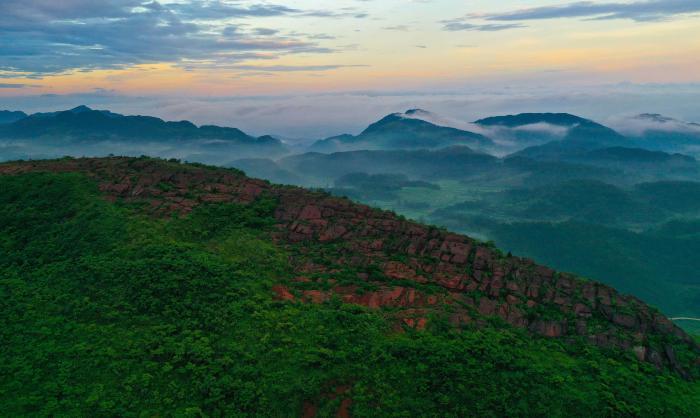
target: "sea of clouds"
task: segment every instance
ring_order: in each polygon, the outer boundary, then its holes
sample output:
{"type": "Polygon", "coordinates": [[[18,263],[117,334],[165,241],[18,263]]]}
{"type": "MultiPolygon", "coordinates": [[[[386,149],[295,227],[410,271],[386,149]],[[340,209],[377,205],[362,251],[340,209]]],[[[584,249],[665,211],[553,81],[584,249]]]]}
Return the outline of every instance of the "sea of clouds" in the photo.
{"type": "MultiPolygon", "coordinates": [[[[437,124],[485,133],[474,126],[473,121],[490,116],[528,112],[566,112],[592,119],[617,129],[631,131],[654,121],[634,121],[634,116],[643,113],[658,113],[681,121],[700,122],[700,85],[643,85],[619,84],[575,89],[536,87],[521,89],[502,87],[483,88],[478,86],[450,91],[361,91],[318,94],[299,94],[279,96],[237,96],[215,97],[177,96],[129,96],[101,90],[80,94],[0,97],[0,109],[22,110],[28,113],[66,109],[83,104],[99,109],[108,109],[118,113],[150,115],[169,120],[189,120],[197,124],[212,124],[237,127],[253,135],[273,134],[295,144],[345,133],[356,134],[385,115],[417,108],[429,110],[431,121],[437,124]]],[[[551,129],[546,127],[529,127],[533,129],[551,129]]]]}

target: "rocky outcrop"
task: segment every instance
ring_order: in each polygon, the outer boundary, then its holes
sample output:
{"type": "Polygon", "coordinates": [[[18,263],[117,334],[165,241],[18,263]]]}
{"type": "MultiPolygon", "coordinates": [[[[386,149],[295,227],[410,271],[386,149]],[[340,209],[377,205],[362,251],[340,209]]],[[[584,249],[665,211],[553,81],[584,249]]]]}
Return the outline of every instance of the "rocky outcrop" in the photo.
{"type": "Polygon", "coordinates": [[[688,375],[688,366],[680,363],[673,346],[687,347],[697,360],[700,349],[690,337],[663,315],[632,296],[622,295],[604,284],[580,279],[570,274],[560,273],[526,259],[504,255],[494,248],[467,237],[406,220],[394,214],[325,194],[294,187],[275,186],[263,181],[249,178],[235,170],[217,169],[149,159],[105,158],[10,163],[0,165],[0,174],[16,174],[34,171],[81,172],[95,179],[107,199],[146,203],[146,210],[157,216],[188,213],[199,204],[226,202],[248,203],[265,194],[278,200],[273,239],[291,252],[295,278],[283,278],[272,290],[276,298],[293,303],[322,303],[333,298],[374,309],[385,309],[395,320],[397,329],[422,329],[430,325],[430,317],[442,317],[456,327],[484,325],[496,320],[548,338],[583,339],[597,346],[624,350],[644,361],[688,375]]]}
{"type": "MultiPolygon", "coordinates": [[[[332,400],[339,399],[339,404],[338,409],[335,414],[335,417],[340,418],[348,418],[351,416],[350,412],[352,404],[352,399],[348,397],[348,393],[350,390],[350,386],[342,385],[343,386],[338,386],[328,393],[327,393],[322,397],[332,400]]],[[[313,418],[318,416],[318,409],[316,404],[311,401],[305,401],[302,407],[301,418],[313,418]]]]}

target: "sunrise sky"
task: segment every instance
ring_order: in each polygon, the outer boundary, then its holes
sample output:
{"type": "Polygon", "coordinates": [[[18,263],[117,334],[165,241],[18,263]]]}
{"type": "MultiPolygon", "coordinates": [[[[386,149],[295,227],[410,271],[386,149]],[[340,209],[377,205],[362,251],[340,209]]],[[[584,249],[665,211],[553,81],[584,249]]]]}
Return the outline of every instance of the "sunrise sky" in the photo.
{"type": "Polygon", "coordinates": [[[114,96],[185,97],[222,97],[326,94],[342,92],[452,92],[478,86],[540,86],[576,89],[594,85],[629,84],[691,85],[700,82],[700,0],[619,0],[571,2],[564,0],[333,0],[175,1],[109,0],[1,0],[0,5],[0,94],[4,106],[27,104],[25,98],[40,95],[110,94],[114,96]]]}

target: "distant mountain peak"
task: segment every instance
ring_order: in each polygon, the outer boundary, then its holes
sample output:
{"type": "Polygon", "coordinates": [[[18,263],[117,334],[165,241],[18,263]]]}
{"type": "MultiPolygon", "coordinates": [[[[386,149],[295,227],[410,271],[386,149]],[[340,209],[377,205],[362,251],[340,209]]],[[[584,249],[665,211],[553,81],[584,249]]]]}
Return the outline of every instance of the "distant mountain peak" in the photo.
{"type": "Polygon", "coordinates": [[[483,149],[493,146],[493,141],[486,136],[473,132],[467,127],[461,129],[447,119],[442,118],[429,111],[417,108],[413,108],[403,112],[392,113],[371,124],[357,136],[347,135],[338,135],[318,141],[309,149],[314,151],[329,152],[361,150],[436,149],[459,145],[483,149]]]}
{"type": "Polygon", "coordinates": [[[404,128],[413,127],[419,124],[423,125],[428,124],[437,128],[441,126],[425,119],[433,115],[426,111],[418,109],[413,109],[403,113],[398,112],[387,115],[376,122],[369,125],[363,132],[363,134],[369,134],[375,132],[384,132],[389,127],[393,130],[404,128]]]}
{"type": "Polygon", "coordinates": [[[94,110],[85,105],[80,105],[76,107],[69,110],[70,112],[75,113],[79,113],[90,112],[94,110]]]}
{"type": "Polygon", "coordinates": [[[433,113],[422,109],[414,108],[416,109],[410,109],[405,112],[405,115],[414,116],[426,116],[433,115],[433,113]]]}

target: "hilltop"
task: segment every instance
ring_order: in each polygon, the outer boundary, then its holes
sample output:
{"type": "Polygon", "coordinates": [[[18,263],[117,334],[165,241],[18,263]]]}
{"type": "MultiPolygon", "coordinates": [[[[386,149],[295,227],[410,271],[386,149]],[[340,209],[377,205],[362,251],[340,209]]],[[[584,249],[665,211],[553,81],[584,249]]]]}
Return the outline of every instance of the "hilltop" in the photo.
{"type": "Polygon", "coordinates": [[[335,414],[359,416],[452,414],[461,416],[566,414],[572,407],[582,414],[691,416],[697,409],[698,344],[655,309],[608,286],[554,270],[500,251],[491,245],[328,194],[272,184],[245,176],[241,171],[144,158],[104,158],[17,162],[0,164],[0,220],[5,232],[0,245],[7,257],[0,264],[3,290],[2,375],[12,377],[0,383],[0,398],[10,415],[175,415],[180,414],[309,416],[335,414]]]}
{"type": "Polygon", "coordinates": [[[447,126],[442,126],[432,121],[430,113],[419,109],[413,109],[403,113],[394,113],[386,116],[368,126],[363,132],[356,136],[346,134],[332,137],[318,141],[310,147],[310,151],[329,152],[367,150],[399,150],[434,149],[457,146],[466,146],[481,149],[489,148],[494,145],[492,140],[480,134],[447,126]]]}
{"type": "Polygon", "coordinates": [[[207,125],[199,127],[188,121],[167,122],[159,118],[148,116],[127,116],[104,110],[95,110],[83,105],[69,110],[47,113],[38,113],[18,119],[0,129],[0,135],[15,138],[35,138],[45,136],[52,136],[56,137],[67,136],[84,140],[89,138],[93,140],[101,138],[120,139],[133,141],[160,140],[168,139],[174,141],[201,139],[214,139],[231,141],[247,144],[253,144],[257,142],[275,143],[281,145],[278,141],[268,137],[256,138],[248,135],[238,129],[207,125]]]}

